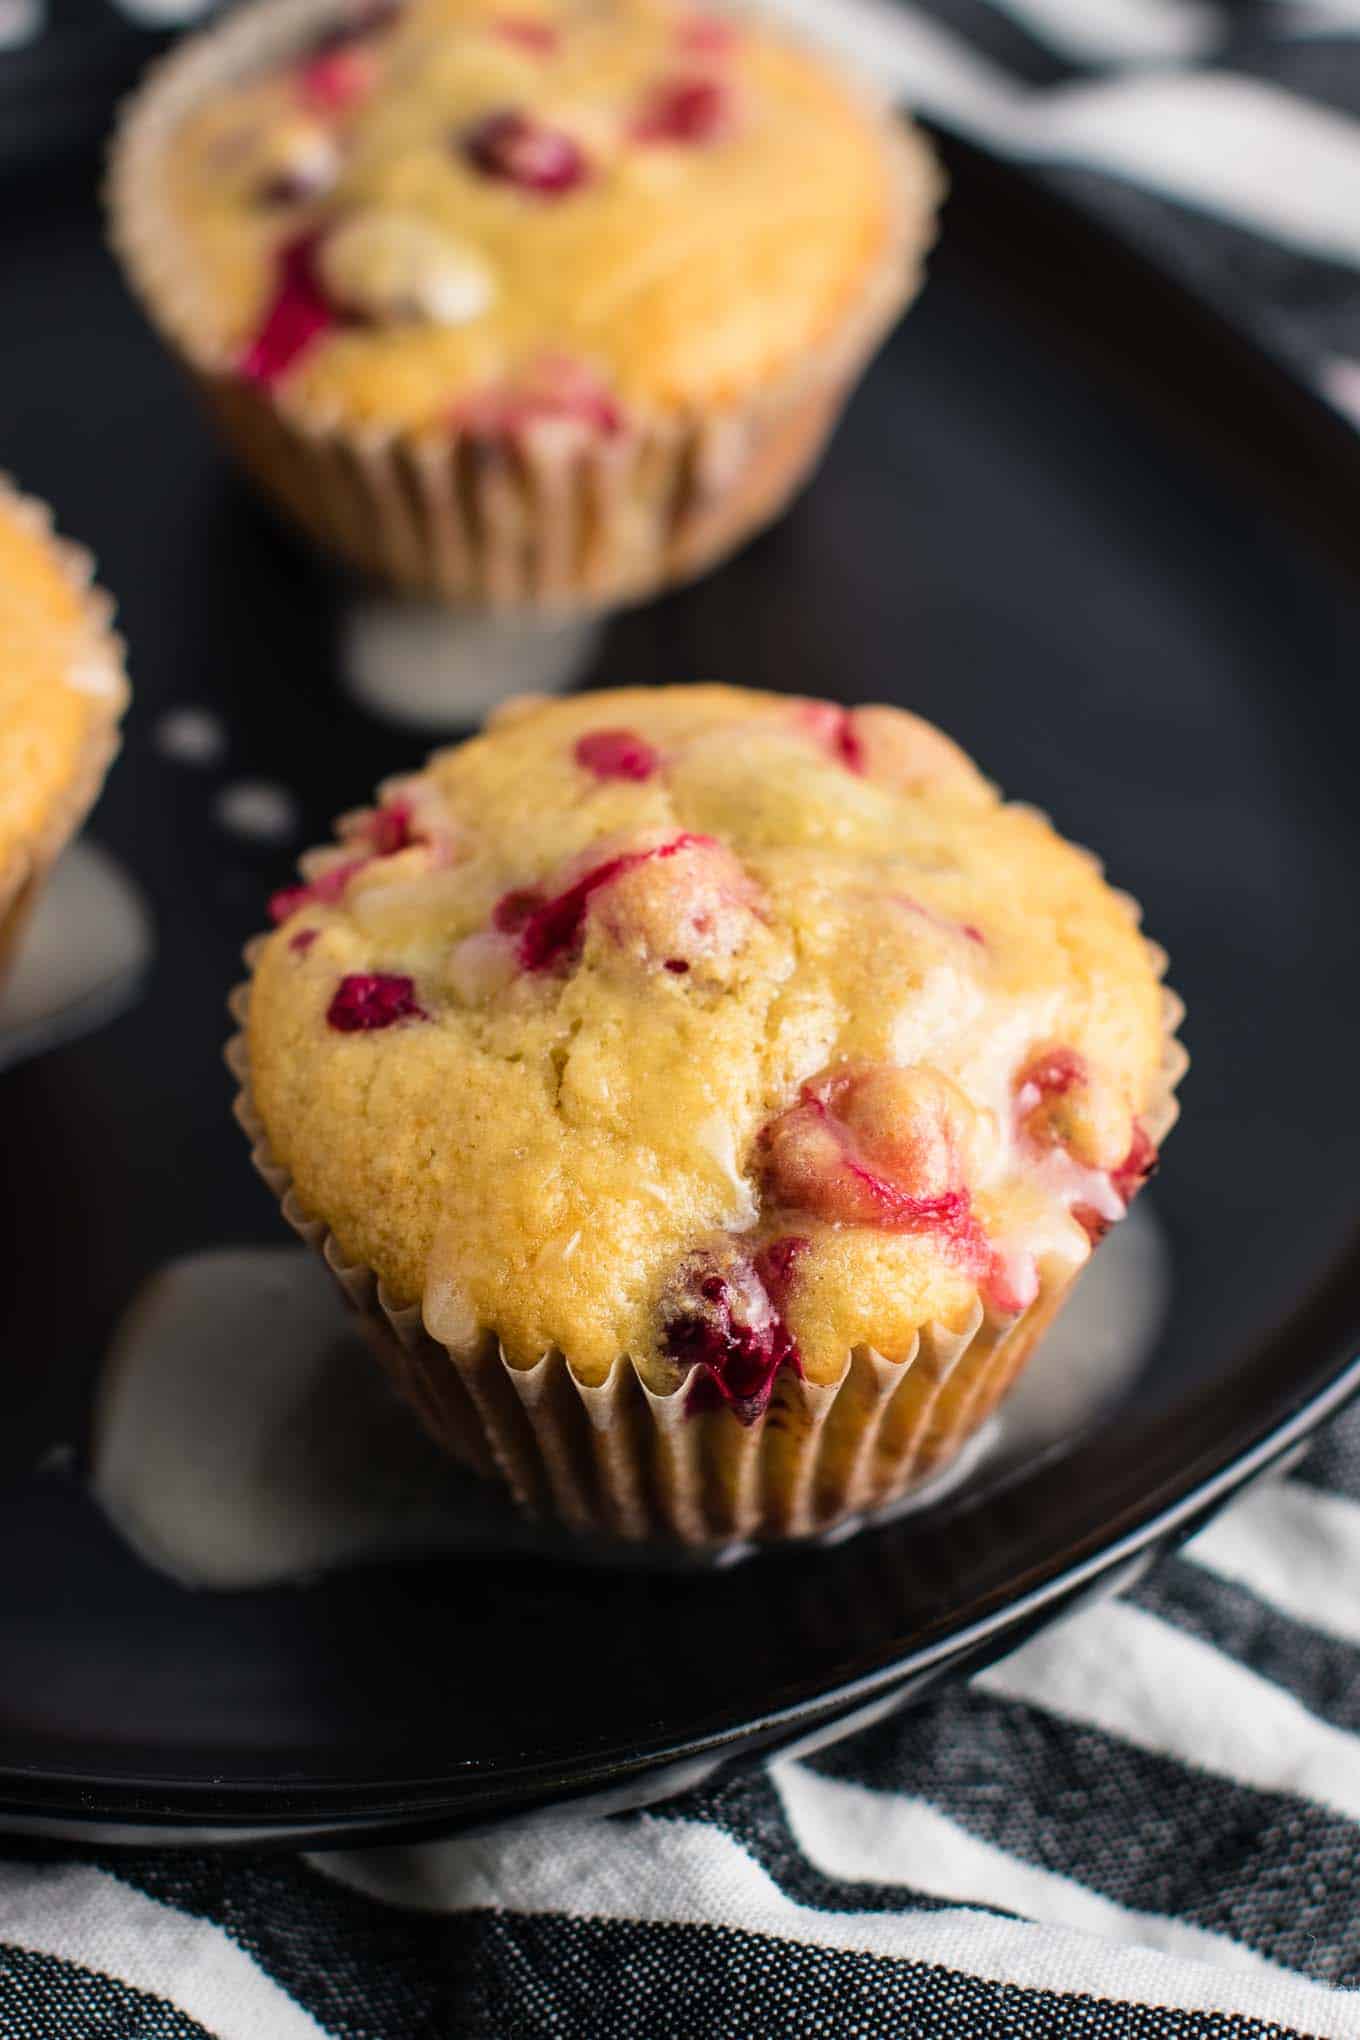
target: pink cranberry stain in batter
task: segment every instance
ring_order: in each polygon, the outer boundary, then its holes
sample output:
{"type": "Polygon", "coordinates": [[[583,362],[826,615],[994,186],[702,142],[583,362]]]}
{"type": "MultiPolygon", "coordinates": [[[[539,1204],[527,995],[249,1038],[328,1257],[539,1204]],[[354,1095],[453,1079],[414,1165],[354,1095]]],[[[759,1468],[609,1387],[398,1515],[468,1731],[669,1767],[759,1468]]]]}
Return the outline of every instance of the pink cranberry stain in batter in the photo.
{"type": "Polygon", "coordinates": [[[867,770],[867,760],[863,743],[856,726],[853,711],[837,704],[826,702],[799,703],[797,718],[802,727],[838,762],[857,776],[864,776],[867,770]]]}
{"type": "Polygon", "coordinates": [[[990,1310],[1004,1316],[1017,1316],[1037,1299],[1040,1284],[1037,1265],[1032,1254],[1024,1250],[1011,1254],[999,1249],[992,1251],[987,1269],[981,1278],[979,1286],[983,1300],[990,1310]]]}
{"type": "Polygon", "coordinates": [[[634,140],[644,144],[704,145],[719,139],[732,123],[732,94],[722,80],[699,76],[682,76],[660,82],[645,99],[629,130],[634,140]]]}
{"type": "Polygon", "coordinates": [[[584,733],[573,748],[576,762],[600,780],[646,781],[656,773],[660,762],[656,751],[643,737],[626,728],[605,728],[584,733]]]}
{"type": "Polygon", "coordinates": [[[474,391],[455,406],[449,415],[450,425],[474,438],[489,440],[517,437],[541,422],[572,422],[601,438],[612,438],[624,430],[624,412],[613,395],[585,364],[566,357],[551,356],[539,361],[524,380],[492,383],[474,391]]]}
{"type": "Polygon", "coordinates": [[[735,24],[714,15],[701,13],[693,16],[680,25],[677,37],[678,46],[688,54],[695,56],[716,57],[726,56],[736,49],[739,38],[735,24]]]}
{"type": "Polygon", "coordinates": [[[387,973],[361,973],[344,976],[341,980],[327,1010],[327,1023],[334,1030],[345,1033],[381,1030],[407,1019],[428,1019],[416,999],[413,979],[407,976],[387,973]]]}
{"type": "Polygon", "coordinates": [[[314,40],[296,75],[301,100],[313,111],[328,114],[342,113],[367,94],[376,80],[377,66],[372,39],[396,20],[401,7],[386,0],[376,0],[314,40]]]}
{"type": "Polygon", "coordinates": [[[1087,1081],[1087,1068],[1084,1058],[1070,1047],[1060,1045],[1046,1051],[1031,1061],[1020,1074],[1016,1086],[1016,1104],[1019,1115],[1023,1121],[1038,1107],[1055,1098],[1063,1096],[1087,1081]]]}
{"type": "Polygon", "coordinates": [[[343,322],[325,294],[315,260],[321,235],[311,229],[287,242],[277,251],[275,290],[258,333],[239,363],[241,376],[266,388],[278,382],[323,335],[343,322]]]}
{"type": "Polygon", "coordinates": [[[332,115],[345,112],[368,95],[377,78],[377,60],[374,52],[354,42],[322,52],[308,61],[298,74],[298,90],[304,104],[312,111],[332,115]]]}
{"type": "Polygon", "coordinates": [[[797,1346],[759,1271],[759,1266],[735,1248],[724,1254],[697,1252],[681,1267],[663,1322],[663,1350],[679,1365],[695,1368],[684,1403],[687,1416],[728,1407],[745,1426],[754,1423],[768,1407],[777,1375],[784,1367],[801,1376],[802,1368],[797,1346]]]}
{"type": "Polygon", "coordinates": [[[329,868],[312,881],[283,888],[273,894],[268,903],[268,911],[271,919],[277,926],[301,908],[312,904],[333,905],[339,901],[350,881],[370,860],[365,857],[352,859],[329,868]]]}
{"type": "MultiPolygon", "coordinates": [[[[1158,1151],[1142,1127],[1135,1123],[1130,1149],[1121,1163],[1110,1172],[1110,1182],[1116,1194],[1127,1208],[1158,1166],[1158,1151]]],[[[1099,1244],[1110,1228],[1111,1220],[1088,1205],[1075,1205],[1072,1214],[1083,1227],[1094,1245],[1099,1244]]]]}
{"type": "Polygon", "coordinates": [[[934,926],[946,932],[959,935],[979,946],[986,948],[986,937],[975,924],[956,922],[938,913],[910,895],[894,894],[893,899],[908,911],[921,917],[934,926]]]}
{"type": "Polygon", "coordinates": [[[414,828],[411,808],[407,802],[396,802],[372,811],[354,835],[371,846],[371,854],[352,858],[329,868],[312,881],[283,888],[272,895],[268,903],[269,917],[277,926],[301,908],[311,904],[334,905],[342,898],[351,880],[377,858],[392,855],[420,840],[414,828]]]}
{"type": "Polygon", "coordinates": [[[560,42],[559,32],[552,24],[533,17],[507,14],[497,17],[491,24],[492,32],[504,41],[536,55],[546,57],[556,52],[560,42]]]}
{"type": "Polygon", "coordinates": [[[805,1209],[832,1223],[853,1224],[901,1233],[930,1233],[940,1240],[956,1263],[980,1274],[989,1263],[991,1249],[973,1212],[969,1190],[962,1183],[949,1129],[932,1123],[896,1142],[872,1141],[866,1146],[853,1127],[856,1090],[907,1075],[871,1066],[833,1071],[802,1085],[798,1102],[764,1128],[760,1141],[767,1181],[774,1197],[795,1209],[805,1209]]]}
{"type": "Polygon", "coordinates": [[[310,948],[317,938],[320,931],[314,927],[308,927],[300,930],[290,937],[288,946],[290,951],[297,954],[304,954],[310,948]]]}
{"type": "Polygon", "coordinates": [[[582,185],[590,175],[590,166],[583,150],[571,135],[537,121],[522,111],[508,107],[488,114],[460,137],[460,147],[468,162],[483,175],[545,198],[560,198],[582,185]]]}
{"type": "Polygon", "coordinates": [[[713,845],[713,838],[686,832],[650,849],[620,853],[589,869],[555,897],[519,890],[504,895],[493,911],[493,924],[500,932],[517,935],[516,954],[520,968],[533,973],[550,969],[569,957],[580,942],[592,895],[613,881],[653,859],[668,859],[694,847],[713,845]]]}

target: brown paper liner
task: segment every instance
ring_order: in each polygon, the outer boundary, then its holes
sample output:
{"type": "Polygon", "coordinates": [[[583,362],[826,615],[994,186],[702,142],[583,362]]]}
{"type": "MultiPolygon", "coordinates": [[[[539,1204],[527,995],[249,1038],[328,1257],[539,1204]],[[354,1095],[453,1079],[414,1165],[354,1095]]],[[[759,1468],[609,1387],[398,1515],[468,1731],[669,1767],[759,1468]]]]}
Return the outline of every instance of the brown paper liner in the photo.
{"type": "Polygon", "coordinates": [[[20,492],[7,476],[0,474],[0,513],[19,520],[47,541],[50,553],[80,597],[85,619],[77,658],[96,660],[118,679],[106,698],[92,695],[87,735],[66,783],[54,791],[39,828],[16,845],[0,863],[0,978],[14,955],[28,917],[57,858],[82,825],[97,798],[120,743],[119,724],[128,701],[123,642],[112,628],[113,598],[94,584],[94,562],[88,551],[53,534],[53,516],[45,504],[20,492]]]}
{"type": "MultiPolygon", "coordinates": [[[[824,1385],[781,1372],[766,1412],[748,1427],[725,1408],[690,1415],[686,1408],[693,1372],[668,1394],[655,1393],[626,1354],[599,1386],[580,1382],[561,1351],[547,1352],[530,1368],[512,1366],[490,1332],[463,1350],[440,1345],[425,1329],[419,1306],[397,1306],[372,1270],[348,1261],[328,1228],[304,1209],[288,1173],[273,1156],[251,1091],[248,1042],[243,1030],[228,1043],[227,1061],[240,1086],[234,1110],[252,1145],[252,1159],[295,1229],[319,1252],[360,1316],[372,1346],[431,1434],[451,1455],[503,1481],[528,1513],[604,1539],[677,1545],[695,1551],[814,1535],[895,1502],[947,1469],[996,1409],[1074,1286],[1074,1273],[1045,1268],[1036,1301],[1016,1318],[989,1315],[979,1301],[962,1330],[928,1324],[909,1353],[893,1361],[864,1346],[849,1353],[837,1379],[824,1385]]],[[[1158,1148],[1178,1117],[1175,1089],[1189,1061],[1174,1033],[1185,1010],[1177,996],[1163,989],[1165,1044],[1155,1095],[1140,1123],[1158,1148]]],[[[245,1030],[250,987],[242,984],[231,996],[231,1012],[245,1030]]],[[[1164,951],[1147,945],[1159,977],[1167,965],[1164,951]]]]}
{"type": "Polygon", "coordinates": [[[148,316],[190,369],[224,436],[257,481],[320,543],[385,581],[456,604],[543,610],[591,609],[627,603],[704,571],[780,513],[813,469],[862,369],[918,288],[943,184],[926,142],[885,113],[877,117],[895,168],[897,202],[887,246],[828,341],[743,403],[633,422],[616,438],[586,440],[552,422],[497,441],[447,428],[417,436],[359,430],[282,400],[237,376],[179,254],[180,229],[164,192],[161,153],[185,114],[222,84],[282,60],[340,11],[337,0],[258,0],[209,33],[198,35],[155,68],[125,111],[112,150],[108,191],[112,242],[148,316]]]}

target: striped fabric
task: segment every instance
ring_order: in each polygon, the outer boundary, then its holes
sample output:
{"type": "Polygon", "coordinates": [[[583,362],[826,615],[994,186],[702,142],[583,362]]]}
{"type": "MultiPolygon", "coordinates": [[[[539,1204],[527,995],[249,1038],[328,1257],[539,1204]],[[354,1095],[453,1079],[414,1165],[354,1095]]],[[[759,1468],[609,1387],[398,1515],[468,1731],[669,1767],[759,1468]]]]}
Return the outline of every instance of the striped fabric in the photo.
{"type": "Polygon", "coordinates": [[[902,101],[942,126],[1029,170],[1150,257],[1356,422],[1360,422],[1360,42],[1360,0],[775,0],[780,11],[843,50],[902,101]]]}
{"type": "Polygon", "coordinates": [[[6,2040],[305,2040],[503,2040],[554,2035],[593,2040],[705,2040],[705,2036],[1084,2036],[1084,2040],[1270,2040],[1289,2034],[1360,2037],[1360,1409],[1342,1418],[1292,1479],[1251,1494],[1124,1600],[1090,1607],[980,1677],[814,1756],[742,1772],[646,1814],[541,1818],[469,1840],[314,1856],[104,1854],[0,1845],[0,2032],[6,2040]]]}
{"type": "MultiPolygon", "coordinates": [[[[1337,1422],[1293,1479],[1248,1497],[1123,1601],[1087,1609],[976,1680],[814,1756],[739,1774],[644,1815],[543,1819],[482,1837],[405,1849],[296,1856],[83,1853],[0,1842],[0,2035],[5,2040],[508,2040],[543,2034],[621,2040],[787,2035],[1264,2040],[1295,2034],[1360,2038],[1360,1411],[1337,1422]]],[[[1360,84],[1360,0],[781,0],[786,12],[833,40],[931,118],[1033,169],[1145,248],[1337,404],[1360,417],[1360,84]]]]}

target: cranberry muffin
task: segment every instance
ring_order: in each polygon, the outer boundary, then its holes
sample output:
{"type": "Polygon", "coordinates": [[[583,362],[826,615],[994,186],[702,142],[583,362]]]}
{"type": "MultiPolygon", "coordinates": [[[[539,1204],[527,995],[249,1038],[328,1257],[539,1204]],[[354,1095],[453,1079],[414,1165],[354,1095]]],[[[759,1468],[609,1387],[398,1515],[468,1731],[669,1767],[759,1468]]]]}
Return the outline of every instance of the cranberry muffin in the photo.
{"type": "Polygon", "coordinates": [[[703,568],[776,513],[811,468],[860,368],[916,286],[939,183],[927,145],[814,57],[752,21],[703,12],[678,0],[375,0],[344,13],[335,0],[264,0],[176,53],[135,100],[115,148],[111,189],[114,240],[151,317],[199,376],[237,449],[265,484],[324,541],[393,581],[461,601],[564,606],[616,603],[703,568]]]}
{"type": "Polygon", "coordinates": [[[21,496],[0,476],[0,971],[12,953],[25,917],[58,854],[78,828],[95,799],[117,747],[117,727],[128,698],[120,644],[110,628],[111,602],[92,587],[89,556],[53,536],[51,517],[41,504],[21,496]]]}
{"type": "Polygon", "coordinates": [[[236,1057],[258,1162],[374,1322],[396,1374],[445,1445],[497,1468],[527,1506],[618,1535],[708,1543],[802,1533],[890,1499],[945,1466],[998,1402],[1090,1254],[1153,1168],[1183,1057],[1169,1037],[1178,1013],[1132,903],[1033,809],[1004,803],[951,741],[911,714],[699,686],[516,702],[482,735],[385,788],[272,904],[276,930],[255,952],[236,1057]]]}

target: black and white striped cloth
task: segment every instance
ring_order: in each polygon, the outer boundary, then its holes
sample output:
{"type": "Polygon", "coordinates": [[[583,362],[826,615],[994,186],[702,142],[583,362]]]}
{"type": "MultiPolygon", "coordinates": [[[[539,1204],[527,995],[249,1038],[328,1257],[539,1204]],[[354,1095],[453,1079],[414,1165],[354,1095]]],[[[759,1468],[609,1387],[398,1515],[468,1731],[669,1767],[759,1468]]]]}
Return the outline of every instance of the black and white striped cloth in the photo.
{"type": "MultiPolygon", "coordinates": [[[[1338,1421],[1294,1478],[1248,1497],[1123,1600],[1088,1609],[977,1679],[816,1756],[738,1775],[645,1814],[536,1821],[468,1841],[313,1857],[79,1852],[0,1842],[0,2040],[529,2040],[682,2040],[771,2035],[1119,2040],[1274,2040],[1293,2033],[1360,2040],[1360,1410],[1338,1421]]],[[[1360,121],[1360,0],[781,0],[939,123],[1038,169],[1161,261],[1360,422],[1360,121]]]]}
{"type": "Polygon", "coordinates": [[[536,1819],[477,1838],[313,1857],[51,1851],[0,1843],[0,2032],[6,2040],[490,2040],[755,2040],[755,2036],[960,2036],[960,2040],[1277,2040],[1286,2035],[1360,2037],[1360,1409],[1340,1419],[1293,1478],[1251,1494],[1123,1600],[1088,1608],[977,1679],[817,1755],[733,1776],[645,1814],[536,1819]]]}

